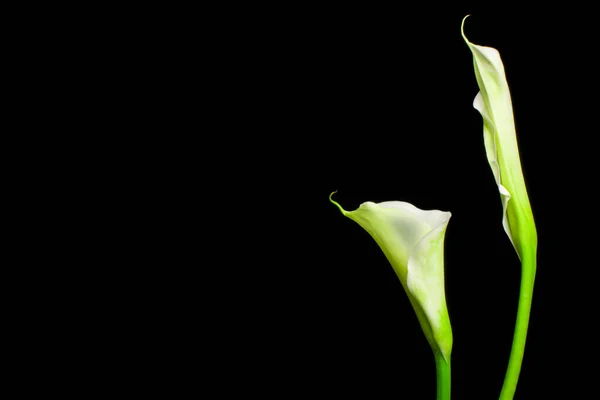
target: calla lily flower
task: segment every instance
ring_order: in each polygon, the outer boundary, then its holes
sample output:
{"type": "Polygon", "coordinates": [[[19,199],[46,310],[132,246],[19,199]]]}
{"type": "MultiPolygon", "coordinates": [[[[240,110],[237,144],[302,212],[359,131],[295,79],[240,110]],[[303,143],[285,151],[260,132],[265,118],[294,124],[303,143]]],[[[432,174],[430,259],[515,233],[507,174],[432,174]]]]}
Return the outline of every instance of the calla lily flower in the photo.
{"type": "Polygon", "coordinates": [[[503,211],[503,227],[513,245],[522,264],[521,284],[516,324],[509,362],[500,400],[512,400],[516,389],[524,352],[536,270],[537,234],[532,212],[521,167],[515,127],[511,97],[502,60],[499,53],[496,49],[471,43],[464,34],[464,22],[468,16],[463,19],[461,29],[462,35],[472,54],[476,78],[480,91],[476,96],[473,105],[480,113],[483,119],[484,143],[488,161],[490,165],[501,196],[503,211]]]}
{"type": "Polygon", "coordinates": [[[406,202],[392,201],[378,203],[364,202],[357,210],[350,212],[346,211],[336,201],[329,199],[341,210],[342,214],[356,222],[370,234],[382,250],[396,273],[409,298],[428,341],[435,352],[439,352],[447,363],[449,362],[452,348],[452,332],[445,298],[444,279],[444,237],[451,213],[437,210],[422,210],[406,202]]]}
{"type": "Polygon", "coordinates": [[[480,91],[475,97],[473,105],[481,114],[484,124],[484,141],[487,157],[500,193],[503,209],[503,227],[521,260],[528,248],[537,243],[537,239],[534,221],[522,171],[517,141],[510,90],[507,82],[503,63],[499,53],[496,49],[489,47],[476,45],[468,41],[464,33],[464,22],[468,16],[463,19],[461,30],[463,37],[472,53],[476,78],[480,91]]]}

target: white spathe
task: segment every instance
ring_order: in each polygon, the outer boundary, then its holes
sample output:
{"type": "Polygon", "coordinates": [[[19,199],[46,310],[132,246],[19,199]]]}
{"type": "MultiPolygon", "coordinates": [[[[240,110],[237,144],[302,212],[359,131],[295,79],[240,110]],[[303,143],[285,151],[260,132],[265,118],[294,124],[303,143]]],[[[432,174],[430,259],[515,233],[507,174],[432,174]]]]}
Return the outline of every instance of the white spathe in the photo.
{"type": "Polygon", "coordinates": [[[444,276],[444,241],[445,233],[451,214],[437,210],[422,210],[407,202],[391,201],[379,203],[365,202],[355,211],[347,212],[337,202],[331,201],[340,208],[344,215],[358,223],[372,236],[382,250],[395,271],[411,302],[427,338],[431,345],[439,350],[448,361],[452,346],[452,333],[445,299],[444,276]]]}
{"type": "Polygon", "coordinates": [[[464,34],[464,24],[467,17],[463,19],[461,29],[462,35],[473,56],[473,62],[476,79],[480,90],[475,97],[473,105],[480,113],[483,119],[484,142],[487,158],[493,173],[501,198],[503,211],[502,222],[504,229],[520,258],[522,258],[526,246],[536,242],[535,226],[521,166],[515,126],[511,96],[502,60],[499,53],[496,49],[471,43],[464,34]]]}

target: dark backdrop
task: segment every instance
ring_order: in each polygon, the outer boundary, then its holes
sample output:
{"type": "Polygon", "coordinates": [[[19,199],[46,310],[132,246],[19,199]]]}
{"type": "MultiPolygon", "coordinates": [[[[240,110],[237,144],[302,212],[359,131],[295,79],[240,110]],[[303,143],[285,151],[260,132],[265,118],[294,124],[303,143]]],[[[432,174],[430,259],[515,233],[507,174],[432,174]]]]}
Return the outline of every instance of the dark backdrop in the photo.
{"type": "Polygon", "coordinates": [[[351,6],[232,9],[214,35],[222,40],[214,45],[218,55],[207,61],[216,71],[205,79],[219,88],[204,112],[219,111],[216,124],[203,129],[222,143],[223,156],[214,162],[210,142],[205,145],[203,179],[221,180],[221,190],[208,192],[210,217],[232,217],[217,237],[225,247],[211,267],[223,274],[217,297],[211,294],[212,281],[206,278],[202,286],[211,299],[201,303],[202,313],[214,315],[220,323],[206,323],[206,329],[217,333],[204,349],[217,355],[217,361],[205,362],[222,379],[221,389],[286,398],[295,396],[431,399],[436,395],[434,359],[401,286],[381,251],[368,234],[329,203],[328,194],[337,189],[336,200],[351,211],[365,201],[402,200],[424,209],[438,209],[453,212],[446,235],[445,263],[447,300],[454,334],[452,381],[453,399],[496,398],[500,392],[511,344],[519,287],[520,262],[501,226],[501,202],[484,152],[481,116],[471,106],[477,90],[471,55],[460,34],[461,19],[470,12],[465,32],[473,43],[495,47],[502,56],[511,90],[523,168],[539,235],[538,270],[528,342],[516,399],[557,397],[582,398],[593,383],[584,361],[594,357],[593,246],[585,229],[594,225],[591,169],[595,168],[591,138],[597,130],[593,115],[592,26],[582,12],[568,16],[546,9],[535,15],[477,13],[468,9],[414,11],[362,5],[351,6]],[[221,209],[215,198],[228,204],[221,209]]]}
{"type": "Polygon", "coordinates": [[[22,180],[26,211],[15,214],[21,229],[39,236],[41,244],[20,240],[26,248],[18,256],[40,255],[41,260],[27,264],[24,290],[5,279],[17,292],[12,302],[33,303],[11,327],[27,333],[24,345],[7,342],[24,369],[10,362],[12,372],[28,380],[22,389],[103,391],[139,393],[144,390],[163,398],[292,398],[433,399],[435,395],[435,361],[394,272],[370,236],[328,202],[330,192],[349,211],[366,201],[406,200],[420,208],[451,211],[445,250],[446,294],[453,330],[452,399],[495,399],[500,392],[511,344],[519,285],[519,261],[501,226],[501,202],[484,150],[481,117],[471,106],[477,90],[470,53],[460,34],[461,19],[471,12],[465,31],[472,42],[497,48],[503,58],[512,95],[523,167],[539,235],[539,262],[527,348],[516,399],[593,399],[596,351],[596,232],[597,111],[596,14],[568,4],[569,12],[545,6],[528,15],[497,2],[495,14],[459,6],[351,4],[238,4],[170,6],[147,3],[84,9],[50,6],[60,19],[32,6],[46,26],[29,19],[29,8],[7,41],[21,51],[7,58],[24,76],[7,74],[7,81],[18,88],[9,103],[17,111],[26,155],[8,166],[36,171],[22,180]],[[30,40],[23,45],[12,38],[22,35],[30,40]],[[30,369],[40,370],[40,379],[29,376],[30,369]]]}

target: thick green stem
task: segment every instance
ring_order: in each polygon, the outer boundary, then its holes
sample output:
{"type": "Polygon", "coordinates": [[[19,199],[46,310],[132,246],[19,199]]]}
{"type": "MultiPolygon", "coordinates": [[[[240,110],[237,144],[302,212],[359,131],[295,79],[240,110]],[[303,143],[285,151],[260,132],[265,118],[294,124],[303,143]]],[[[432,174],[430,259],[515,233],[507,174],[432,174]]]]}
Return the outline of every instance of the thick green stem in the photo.
{"type": "Polygon", "coordinates": [[[435,359],[436,363],[437,381],[437,400],[450,400],[451,371],[450,366],[450,359],[446,360],[442,354],[438,351],[434,351],[435,359]]]}
{"type": "Polygon", "coordinates": [[[510,356],[506,374],[499,400],[513,400],[514,395],[519,377],[524,354],[530,314],[536,268],[536,244],[533,244],[523,255],[520,291],[516,322],[510,356]]]}

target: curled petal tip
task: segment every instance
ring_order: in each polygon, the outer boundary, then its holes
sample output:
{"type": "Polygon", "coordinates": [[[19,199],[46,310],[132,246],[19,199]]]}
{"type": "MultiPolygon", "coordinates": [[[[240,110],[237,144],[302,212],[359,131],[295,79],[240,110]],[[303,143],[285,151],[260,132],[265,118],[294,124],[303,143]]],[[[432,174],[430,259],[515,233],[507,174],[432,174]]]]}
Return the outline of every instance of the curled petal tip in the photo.
{"type": "Polygon", "coordinates": [[[464,40],[468,41],[464,33],[464,26],[466,19],[472,14],[467,14],[463,19],[461,25],[461,33],[464,39],[464,40]]]}
{"type": "Polygon", "coordinates": [[[347,213],[341,206],[341,205],[332,199],[333,194],[334,194],[338,191],[336,190],[329,195],[329,198],[330,202],[340,209],[341,212],[345,215],[347,213]]]}

